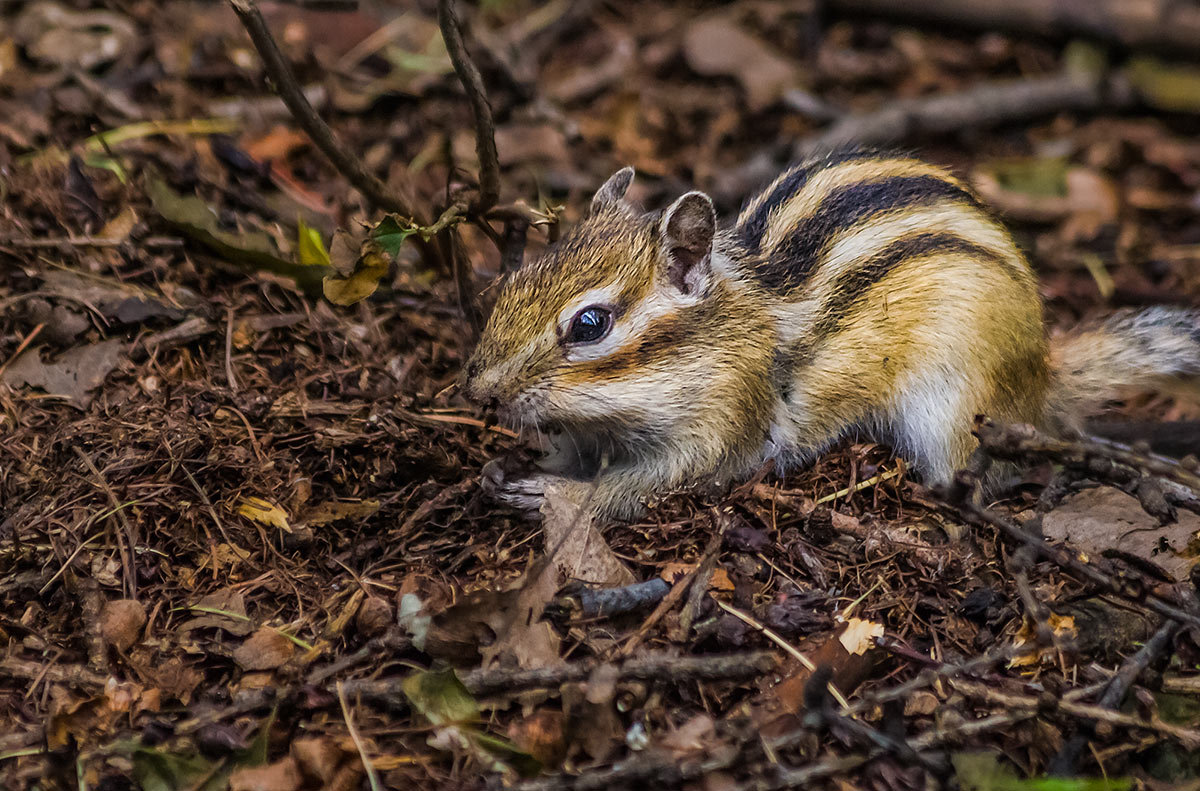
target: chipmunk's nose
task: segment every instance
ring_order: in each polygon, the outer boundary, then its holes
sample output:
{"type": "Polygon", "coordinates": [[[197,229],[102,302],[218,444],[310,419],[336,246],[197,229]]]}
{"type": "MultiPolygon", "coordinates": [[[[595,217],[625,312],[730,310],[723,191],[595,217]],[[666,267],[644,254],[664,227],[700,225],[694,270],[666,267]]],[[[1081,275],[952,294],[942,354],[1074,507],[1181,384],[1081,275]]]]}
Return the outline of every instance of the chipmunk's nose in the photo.
{"type": "Polygon", "coordinates": [[[472,359],[467,363],[460,376],[461,391],[471,401],[485,407],[494,407],[497,400],[495,393],[481,381],[482,366],[476,360],[472,359]]]}

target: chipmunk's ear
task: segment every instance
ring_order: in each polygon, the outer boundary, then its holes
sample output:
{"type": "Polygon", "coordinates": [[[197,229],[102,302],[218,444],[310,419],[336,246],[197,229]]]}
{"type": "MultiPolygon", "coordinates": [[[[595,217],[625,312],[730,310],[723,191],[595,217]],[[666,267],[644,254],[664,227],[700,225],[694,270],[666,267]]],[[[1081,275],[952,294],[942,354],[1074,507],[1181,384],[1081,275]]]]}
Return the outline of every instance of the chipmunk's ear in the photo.
{"type": "Polygon", "coordinates": [[[710,269],[716,222],[715,210],[711,198],[703,192],[694,191],[681,196],[667,209],[662,218],[660,228],[666,266],[665,277],[675,288],[686,294],[694,293],[700,290],[710,269]]]}
{"type": "Polygon", "coordinates": [[[623,201],[625,195],[634,177],[634,168],[626,166],[615,173],[599,188],[592,199],[590,212],[594,214],[602,210],[616,205],[623,201]]]}

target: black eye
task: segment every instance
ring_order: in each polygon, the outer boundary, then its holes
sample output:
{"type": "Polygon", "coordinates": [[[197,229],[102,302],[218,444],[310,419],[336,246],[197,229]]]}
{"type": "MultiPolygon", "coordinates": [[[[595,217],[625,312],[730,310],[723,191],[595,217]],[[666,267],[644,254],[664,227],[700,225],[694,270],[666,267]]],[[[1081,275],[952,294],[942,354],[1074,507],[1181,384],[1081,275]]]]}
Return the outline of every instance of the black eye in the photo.
{"type": "Polygon", "coordinates": [[[581,344],[597,342],[607,335],[612,325],[612,314],[608,309],[598,306],[589,306],[579,311],[572,320],[566,336],[566,342],[573,344],[581,344]]]}

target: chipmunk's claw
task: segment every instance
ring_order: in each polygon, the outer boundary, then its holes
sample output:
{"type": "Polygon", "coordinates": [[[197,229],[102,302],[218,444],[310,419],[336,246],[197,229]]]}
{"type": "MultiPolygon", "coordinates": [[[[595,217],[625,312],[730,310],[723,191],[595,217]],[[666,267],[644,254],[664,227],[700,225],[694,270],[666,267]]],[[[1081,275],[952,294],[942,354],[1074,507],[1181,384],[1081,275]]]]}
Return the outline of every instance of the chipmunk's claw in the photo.
{"type": "Polygon", "coordinates": [[[544,474],[534,474],[521,477],[510,477],[498,461],[491,461],[483,468],[481,484],[483,489],[493,498],[523,513],[526,517],[537,520],[542,516],[541,509],[545,499],[547,486],[554,480],[555,476],[544,474]]]}

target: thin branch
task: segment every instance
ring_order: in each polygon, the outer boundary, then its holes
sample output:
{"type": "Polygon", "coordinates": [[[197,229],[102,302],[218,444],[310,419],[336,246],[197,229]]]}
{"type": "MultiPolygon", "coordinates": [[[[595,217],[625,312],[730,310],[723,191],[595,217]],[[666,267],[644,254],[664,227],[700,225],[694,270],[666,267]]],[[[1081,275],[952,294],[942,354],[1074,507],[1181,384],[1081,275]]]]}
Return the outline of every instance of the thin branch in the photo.
{"type": "Polygon", "coordinates": [[[800,140],[796,145],[795,154],[800,157],[850,144],[865,146],[881,145],[918,137],[949,133],[972,128],[982,128],[1074,110],[1092,110],[1104,107],[1121,108],[1134,102],[1133,94],[1117,85],[1107,86],[1101,76],[1065,71],[1061,74],[1039,78],[984,82],[963,91],[889,102],[878,111],[845,116],[824,131],[800,140]]]}
{"type": "Polygon", "coordinates": [[[495,125],[480,72],[467,53],[452,0],[438,0],[438,21],[449,56],[469,100],[475,124],[476,150],[480,165],[479,181],[480,185],[480,195],[471,210],[482,215],[498,202],[500,191],[499,163],[495,142],[495,125]]]}
{"type": "Polygon", "coordinates": [[[305,96],[287,62],[279,50],[254,0],[228,0],[246,29],[263,62],[267,73],[282,99],[299,125],[342,175],[370,201],[388,211],[409,217],[418,225],[426,224],[417,212],[396,195],[385,183],[368,171],[362,161],[338,143],[329,127],[320,117],[305,96]]]}

